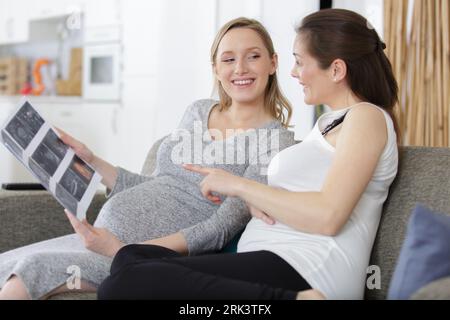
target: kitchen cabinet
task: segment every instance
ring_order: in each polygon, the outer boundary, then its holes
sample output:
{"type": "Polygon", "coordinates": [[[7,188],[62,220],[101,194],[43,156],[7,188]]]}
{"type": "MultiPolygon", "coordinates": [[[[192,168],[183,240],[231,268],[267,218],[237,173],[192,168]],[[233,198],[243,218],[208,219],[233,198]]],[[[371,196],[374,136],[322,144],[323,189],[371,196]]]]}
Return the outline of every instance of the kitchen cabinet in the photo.
{"type": "Polygon", "coordinates": [[[27,7],[30,12],[29,19],[31,20],[46,19],[68,15],[69,15],[75,12],[83,12],[85,0],[41,0],[39,1],[27,1],[27,7]]]}
{"type": "Polygon", "coordinates": [[[78,13],[83,12],[85,0],[43,0],[39,1],[19,0],[0,0],[0,45],[7,45],[26,42],[29,40],[30,32],[30,21],[35,20],[48,19],[58,17],[67,16],[77,12],[78,13]]]}
{"type": "Polygon", "coordinates": [[[85,27],[91,27],[106,26],[119,24],[120,20],[120,0],[42,0],[38,1],[22,0],[0,0],[0,45],[5,44],[11,44],[25,42],[29,40],[29,24],[31,20],[39,20],[71,15],[74,13],[83,12],[85,16],[85,27]]]}
{"type": "Polygon", "coordinates": [[[10,44],[26,42],[28,40],[29,36],[28,19],[29,13],[26,9],[26,0],[16,0],[14,1],[0,0],[0,44],[10,44]]]}

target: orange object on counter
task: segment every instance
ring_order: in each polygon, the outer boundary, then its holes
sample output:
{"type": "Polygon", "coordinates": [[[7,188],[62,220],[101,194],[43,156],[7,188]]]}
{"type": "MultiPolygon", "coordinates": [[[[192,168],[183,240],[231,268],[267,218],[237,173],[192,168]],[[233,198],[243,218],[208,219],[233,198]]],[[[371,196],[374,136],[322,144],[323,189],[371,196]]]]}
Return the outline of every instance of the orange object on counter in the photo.
{"type": "Polygon", "coordinates": [[[35,86],[32,91],[32,94],[37,96],[41,95],[44,90],[45,90],[45,86],[42,81],[41,68],[42,66],[47,65],[51,62],[47,59],[38,59],[35,63],[33,70],[33,77],[35,84],[35,86]]]}
{"type": "Polygon", "coordinates": [[[32,93],[33,91],[32,85],[28,82],[24,84],[20,91],[20,94],[24,95],[28,95],[32,93]]]}

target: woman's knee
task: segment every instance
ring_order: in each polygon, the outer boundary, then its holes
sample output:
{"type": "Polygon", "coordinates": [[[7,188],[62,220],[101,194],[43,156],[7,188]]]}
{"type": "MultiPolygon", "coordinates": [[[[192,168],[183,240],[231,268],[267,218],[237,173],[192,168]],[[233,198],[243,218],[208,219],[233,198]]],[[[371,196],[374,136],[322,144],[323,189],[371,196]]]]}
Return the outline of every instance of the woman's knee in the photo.
{"type": "Polygon", "coordinates": [[[100,300],[111,300],[124,299],[124,298],[120,296],[121,290],[120,284],[114,276],[108,276],[100,285],[97,289],[97,299],[100,300]]]}
{"type": "MultiPolygon", "coordinates": [[[[117,270],[113,273],[113,272],[101,283],[97,290],[97,299],[102,300],[132,299],[132,295],[130,294],[130,290],[134,288],[136,280],[136,276],[133,271],[133,267],[137,264],[135,263],[130,263],[126,265],[116,266],[117,270]]],[[[126,256],[123,258],[126,259],[126,256]]],[[[112,270],[114,266],[113,264],[112,270]]]]}
{"type": "Polygon", "coordinates": [[[117,252],[113,259],[111,266],[111,271],[110,269],[111,274],[115,274],[127,265],[135,263],[140,257],[141,245],[135,244],[131,244],[123,247],[117,252]]]}
{"type": "Polygon", "coordinates": [[[141,261],[147,262],[153,259],[169,258],[181,256],[176,252],[172,250],[163,247],[154,245],[136,244],[131,244],[123,247],[118,251],[113,260],[111,268],[111,274],[115,273],[127,265],[141,261]]]}
{"type": "Polygon", "coordinates": [[[129,299],[148,299],[152,300],[171,299],[174,292],[171,282],[174,278],[180,278],[176,276],[181,266],[163,261],[157,260],[145,263],[136,263],[128,265],[116,273],[111,275],[104,280],[98,289],[97,295],[99,300],[129,299]]]}

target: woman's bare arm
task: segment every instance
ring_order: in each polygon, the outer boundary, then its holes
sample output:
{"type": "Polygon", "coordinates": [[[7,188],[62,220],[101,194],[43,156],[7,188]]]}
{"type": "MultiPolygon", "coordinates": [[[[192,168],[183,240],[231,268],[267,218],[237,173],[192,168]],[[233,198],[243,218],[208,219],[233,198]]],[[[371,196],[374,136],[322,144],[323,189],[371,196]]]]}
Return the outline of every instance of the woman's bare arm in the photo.
{"type": "Polygon", "coordinates": [[[386,122],[382,113],[372,106],[361,106],[349,113],[338,137],[334,159],[320,192],[293,192],[274,188],[248,180],[243,179],[236,186],[236,194],[247,202],[279,221],[301,231],[329,235],[335,235],[345,224],[368,184],[376,167],[387,140],[386,122]]]}

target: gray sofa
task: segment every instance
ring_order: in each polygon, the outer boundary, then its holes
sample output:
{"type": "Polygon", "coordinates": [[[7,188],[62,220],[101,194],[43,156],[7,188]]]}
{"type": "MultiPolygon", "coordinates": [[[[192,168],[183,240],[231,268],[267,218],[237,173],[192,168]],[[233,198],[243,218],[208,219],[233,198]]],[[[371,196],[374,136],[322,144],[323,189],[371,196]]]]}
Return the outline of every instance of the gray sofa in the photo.
{"type": "MultiPolygon", "coordinates": [[[[378,266],[381,272],[381,289],[366,289],[365,299],[385,299],[392,274],[405,236],[406,226],[409,216],[416,203],[420,202],[439,212],[450,214],[450,148],[402,147],[399,173],[391,188],[389,197],[384,207],[382,218],[373,249],[370,264],[378,266]]],[[[64,235],[73,232],[61,206],[47,192],[39,191],[19,192],[0,190],[0,252],[35,242],[64,235]]],[[[412,299],[450,299],[450,276],[436,281],[421,289],[413,295],[412,299]]],[[[142,171],[143,175],[153,173],[156,152],[161,140],[154,144],[148,155],[142,171]]],[[[88,213],[88,220],[93,222],[96,216],[105,200],[104,194],[97,194],[88,213]]],[[[51,299],[94,299],[96,294],[68,293],[54,296],[51,299]]]]}

